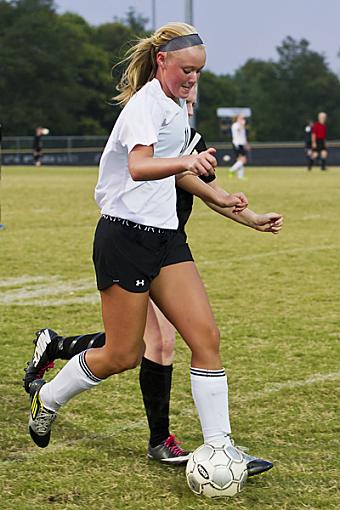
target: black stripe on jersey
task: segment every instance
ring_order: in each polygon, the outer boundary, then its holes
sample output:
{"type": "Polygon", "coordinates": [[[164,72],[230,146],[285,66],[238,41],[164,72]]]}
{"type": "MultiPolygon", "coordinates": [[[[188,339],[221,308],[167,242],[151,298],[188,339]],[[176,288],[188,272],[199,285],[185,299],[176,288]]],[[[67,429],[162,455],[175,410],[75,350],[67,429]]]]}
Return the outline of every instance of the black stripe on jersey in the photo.
{"type": "Polygon", "coordinates": [[[96,383],[101,381],[101,379],[96,377],[90,370],[85,360],[85,352],[82,352],[79,357],[79,363],[81,368],[87,377],[96,383]]]}
{"type": "Polygon", "coordinates": [[[180,152],[180,155],[182,155],[185,151],[189,145],[189,144],[191,140],[191,130],[189,126],[188,126],[186,127],[185,128],[185,138],[183,146],[180,152]]]}
{"type": "Polygon", "coordinates": [[[225,370],[223,369],[217,370],[213,370],[199,369],[191,367],[190,370],[190,374],[192,375],[204,377],[224,377],[225,375],[225,370]]]}

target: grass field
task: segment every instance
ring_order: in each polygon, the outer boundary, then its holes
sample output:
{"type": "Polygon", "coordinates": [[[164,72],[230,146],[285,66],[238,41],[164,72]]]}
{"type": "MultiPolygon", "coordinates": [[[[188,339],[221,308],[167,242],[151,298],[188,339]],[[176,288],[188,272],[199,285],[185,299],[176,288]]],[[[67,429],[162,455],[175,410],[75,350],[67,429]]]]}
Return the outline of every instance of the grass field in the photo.
{"type": "MultiPolygon", "coordinates": [[[[195,497],[187,487],[183,468],[169,468],[147,461],[146,454],[148,431],[138,384],[138,370],[115,376],[96,389],[78,397],[63,409],[54,428],[50,447],[39,451],[27,435],[28,399],[21,385],[22,369],[31,354],[33,333],[37,328],[49,326],[64,335],[102,330],[100,311],[91,259],[92,236],[99,213],[92,197],[97,174],[96,168],[7,168],[3,169],[2,192],[2,219],[6,229],[0,232],[1,452],[0,510],[51,509],[117,509],[263,510],[340,509],[338,486],[340,471],[339,431],[340,329],[340,169],[307,173],[305,169],[263,168],[249,169],[247,182],[228,181],[224,169],[218,170],[220,183],[231,191],[243,190],[249,198],[251,207],[258,212],[275,210],[285,214],[285,228],[279,236],[258,233],[221,218],[197,200],[188,230],[192,249],[210,296],[222,335],[222,352],[229,377],[232,424],[236,442],[249,447],[250,451],[273,460],[276,468],[264,475],[250,480],[241,494],[232,500],[212,500],[195,497]]],[[[178,338],[172,397],[172,429],[189,448],[197,447],[203,440],[190,392],[188,350],[178,338]]]]}

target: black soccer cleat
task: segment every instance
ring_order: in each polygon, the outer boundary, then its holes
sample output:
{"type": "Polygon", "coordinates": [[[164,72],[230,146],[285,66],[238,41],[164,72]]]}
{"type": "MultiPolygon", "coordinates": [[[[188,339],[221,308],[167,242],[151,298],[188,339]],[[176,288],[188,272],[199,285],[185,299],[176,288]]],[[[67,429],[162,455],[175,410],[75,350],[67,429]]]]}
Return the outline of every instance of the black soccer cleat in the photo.
{"type": "Polygon", "coordinates": [[[273,463],[264,459],[259,458],[255,458],[255,459],[248,462],[247,461],[247,465],[248,477],[256,476],[273,468],[273,463]]]}
{"type": "Polygon", "coordinates": [[[258,475],[273,468],[273,463],[267,460],[250,455],[242,450],[242,448],[238,447],[241,452],[242,452],[243,456],[246,461],[247,465],[248,477],[250,477],[258,475]]]}
{"type": "Polygon", "coordinates": [[[186,464],[189,458],[190,453],[182,449],[179,445],[180,443],[176,440],[174,435],[170,435],[168,438],[163,441],[158,445],[154,447],[148,446],[148,458],[153,460],[157,460],[162,463],[170,465],[181,465],[186,464]]]}
{"type": "Polygon", "coordinates": [[[30,391],[30,385],[34,380],[42,378],[47,370],[54,367],[54,360],[49,355],[50,348],[53,343],[58,341],[59,335],[54,331],[48,328],[37,331],[35,340],[33,342],[35,345],[31,361],[27,362],[27,367],[24,369],[25,373],[23,380],[25,390],[28,394],[30,391]]]}
{"type": "Polygon", "coordinates": [[[30,389],[31,401],[30,414],[28,428],[31,437],[37,446],[44,448],[48,446],[50,439],[52,425],[57,416],[57,413],[44,407],[40,397],[40,392],[41,388],[46,382],[41,379],[33,382],[30,389]]]}

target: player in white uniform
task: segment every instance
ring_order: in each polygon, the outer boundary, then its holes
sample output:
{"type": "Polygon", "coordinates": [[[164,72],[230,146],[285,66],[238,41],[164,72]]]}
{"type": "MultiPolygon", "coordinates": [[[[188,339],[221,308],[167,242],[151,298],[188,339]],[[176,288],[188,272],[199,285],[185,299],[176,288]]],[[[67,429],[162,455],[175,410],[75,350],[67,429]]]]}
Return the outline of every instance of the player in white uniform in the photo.
{"type": "MultiPolygon", "coordinates": [[[[31,407],[29,430],[32,438],[39,447],[46,447],[50,439],[51,427],[60,408],[74,396],[97,385],[109,376],[137,366],[144,350],[143,336],[150,297],[180,333],[192,351],[191,374],[192,392],[200,420],[205,443],[218,442],[231,446],[227,380],[219,355],[219,332],[215,323],[205,290],[189,252],[178,254],[176,249],[178,241],[175,183],[175,176],[188,172],[195,175],[213,175],[216,162],[212,148],[198,154],[179,157],[185,149],[189,134],[185,102],[205,62],[205,51],[202,41],[193,27],[180,23],[165,25],[149,38],[139,41],[130,52],[127,69],[122,78],[119,100],[126,105],[115,125],[102,156],[96,195],[102,214],[96,230],[93,255],[98,285],[101,295],[103,319],[106,339],[103,347],[89,350],[73,357],[49,384],[41,380],[31,386],[31,407]]],[[[236,209],[243,210],[244,204],[240,198],[231,196],[231,201],[236,209]]]]}
{"type": "Polygon", "coordinates": [[[235,121],[231,127],[232,139],[232,143],[234,151],[236,157],[236,161],[229,170],[230,174],[236,173],[237,177],[240,179],[244,179],[244,168],[247,162],[247,155],[249,148],[247,140],[246,127],[245,128],[246,123],[243,115],[238,115],[235,121]]]}

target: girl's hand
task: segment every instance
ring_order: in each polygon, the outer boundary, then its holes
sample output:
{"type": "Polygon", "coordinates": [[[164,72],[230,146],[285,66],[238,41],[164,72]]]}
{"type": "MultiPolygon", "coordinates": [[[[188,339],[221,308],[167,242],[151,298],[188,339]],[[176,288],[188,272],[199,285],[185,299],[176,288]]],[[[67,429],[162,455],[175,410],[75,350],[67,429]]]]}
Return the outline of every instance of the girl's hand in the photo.
{"type": "Polygon", "coordinates": [[[232,196],[237,198],[239,202],[236,204],[232,212],[235,214],[238,214],[248,207],[248,200],[244,193],[240,192],[237,192],[230,196],[232,196]]]}
{"type": "Polygon", "coordinates": [[[246,197],[243,193],[239,192],[232,194],[228,194],[221,191],[216,191],[220,198],[218,205],[224,208],[232,208],[233,214],[238,214],[245,209],[248,205],[248,201],[246,197]]]}
{"type": "Polygon", "coordinates": [[[270,212],[272,213],[260,214],[256,215],[254,228],[259,231],[264,232],[269,232],[273,234],[278,234],[282,228],[283,224],[283,216],[274,212],[270,212]]]}
{"type": "Polygon", "coordinates": [[[217,165],[217,161],[215,157],[216,149],[210,148],[198,154],[187,156],[183,156],[183,160],[185,160],[186,166],[186,171],[187,171],[195,175],[202,176],[214,175],[214,170],[217,165]]]}

